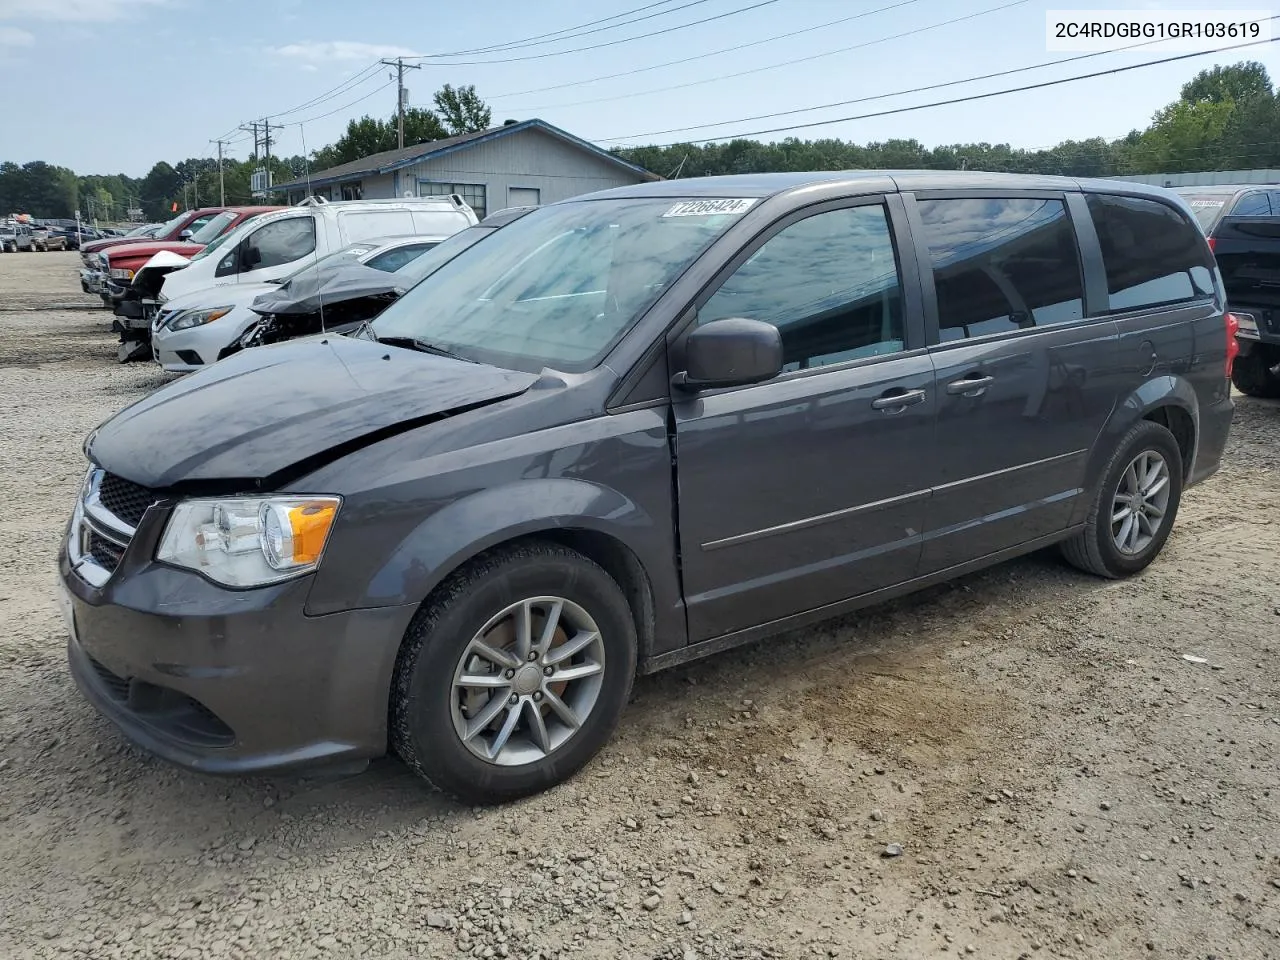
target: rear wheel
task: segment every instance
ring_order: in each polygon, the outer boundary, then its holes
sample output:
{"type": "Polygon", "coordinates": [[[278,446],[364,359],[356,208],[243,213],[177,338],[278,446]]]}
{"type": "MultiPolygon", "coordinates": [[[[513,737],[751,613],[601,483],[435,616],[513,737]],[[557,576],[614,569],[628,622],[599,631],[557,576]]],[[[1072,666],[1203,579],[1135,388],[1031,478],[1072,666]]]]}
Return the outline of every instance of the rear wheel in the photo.
{"type": "Polygon", "coordinates": [[[1277,352],[1264,345],[1256,345],[1247,353],[1236,357],[1233,363],[1232,374],[1232,383],[1238,390],[1249,396],[1261,398],[1273,398],[1280,397],[1280,376],[1276,372],[1276,367],[1280,362],[1277,352]]]}
{"type": "Polygon", "coordinates": [[[602,568],[578,553],[555,544],[531,542],[485,554],[452,576],[416,615],[398,658],[391,701],[390,734],[395,752],[419,775],[452,795],[471,803],[498,803],[542,791],[571,777],[599,751],[615,730],[630,690],[636,663],[636,636],[632,615],[620,587],[602,568]]]}
{"type": "Polygon", "coordinates": [[[1162,425],[1149,421],[1140,421],[1126,434],[1111,458],[1089,514],[1084,530],[1062,544],[1063,555],[1073,566],[1102,577],[1117,579],[1139,572],[1152,562],[1164,546],[1176,517],[1183,485],[1183,472],[1181,452],[1173,435],[1162,425]]]}

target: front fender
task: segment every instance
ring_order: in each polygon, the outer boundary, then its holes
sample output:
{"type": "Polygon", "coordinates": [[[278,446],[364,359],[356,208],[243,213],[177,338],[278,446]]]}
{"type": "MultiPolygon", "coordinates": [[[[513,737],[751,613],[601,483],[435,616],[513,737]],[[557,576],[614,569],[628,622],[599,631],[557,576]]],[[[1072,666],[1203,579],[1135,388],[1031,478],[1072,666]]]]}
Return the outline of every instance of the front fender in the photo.
{"type": "Polygon", "coordinates": [[[529,534],[570,527],[595,531],[626,543],[625,529],[651,527],[655,522],[638,504],[616,491],[590,482],[567,478],[527,480],[484,490],[444,507],[411,531],[368,585],[366,596],[372,605],[392,605],[421,600],[450,573],[471,558],[497,544],[529,534]]]}

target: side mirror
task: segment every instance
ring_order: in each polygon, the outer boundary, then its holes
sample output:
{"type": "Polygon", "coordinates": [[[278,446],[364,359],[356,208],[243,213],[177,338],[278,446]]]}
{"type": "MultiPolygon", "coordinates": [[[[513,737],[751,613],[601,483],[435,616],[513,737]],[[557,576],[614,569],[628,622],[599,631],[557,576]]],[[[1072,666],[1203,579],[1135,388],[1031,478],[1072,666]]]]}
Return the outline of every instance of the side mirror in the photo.
{"type": "Polygon", "coordinates": [[[772,324],[745,318],[724,318],[696,328],[685,340],[685,369],[674,376],[672,382],[675,387],[688,391],[753,384],[772,379],[782,371],[783,351],[780,333],[772,324]]]}
{"type": "Polygon", "coordinates": [[[184,241],[189,240],[193,236],[193,232],[189,229],[185,229],[180,232],[178,239],[184,241]]]}

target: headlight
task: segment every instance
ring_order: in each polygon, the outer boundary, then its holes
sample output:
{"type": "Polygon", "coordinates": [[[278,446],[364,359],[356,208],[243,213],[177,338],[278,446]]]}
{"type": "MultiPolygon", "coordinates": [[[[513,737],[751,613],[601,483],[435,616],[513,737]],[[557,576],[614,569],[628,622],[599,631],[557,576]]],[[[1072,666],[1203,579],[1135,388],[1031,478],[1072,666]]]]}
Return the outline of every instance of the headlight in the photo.
{"type": "Polygon", "coordinates": [[[114,268],[110,270],[110,275],[112,279],[127,280],[132,280],[134,276],[134,271],[126,268],[114,268]]]}
{"type": "Polygon", "coordinates": [[[180,311],[167,322],[168,329],[175,331],[196,327],[216,320],[228,314],[233,309],[230,305],[214,308],[199,310],[180,311]]]}
{"type": "Polygon", "coordinates": [[[288,579],[317,569],[341,501],[333,496],[236,498],[191,500],[180,504],[173,510],[156,555],[157,560],[201,573],[209,579],[230,587],[260,586],[288,579]]]}

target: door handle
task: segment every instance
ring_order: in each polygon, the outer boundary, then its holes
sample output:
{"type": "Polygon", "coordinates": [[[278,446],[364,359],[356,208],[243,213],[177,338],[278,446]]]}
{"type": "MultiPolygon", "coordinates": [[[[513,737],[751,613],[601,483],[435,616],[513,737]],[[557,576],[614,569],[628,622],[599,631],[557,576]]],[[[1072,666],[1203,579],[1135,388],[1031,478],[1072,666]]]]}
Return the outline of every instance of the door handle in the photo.
{"type": "Polygon", "coordinates": [[[923,402],[926,397],[926,393],[922,388],[894,393],[886,394],[872,401],[871,407],[877,410],[885,410],[896,412],[908,406],[923,402]]]}
{"type": "Polygon", "coordinates": [[[975,376],[953,381],[947,385],[946,392],[950,395],[960,395],[970,397],[980,396],[987,386],[994,382],[994,376],[975,376]]]}

